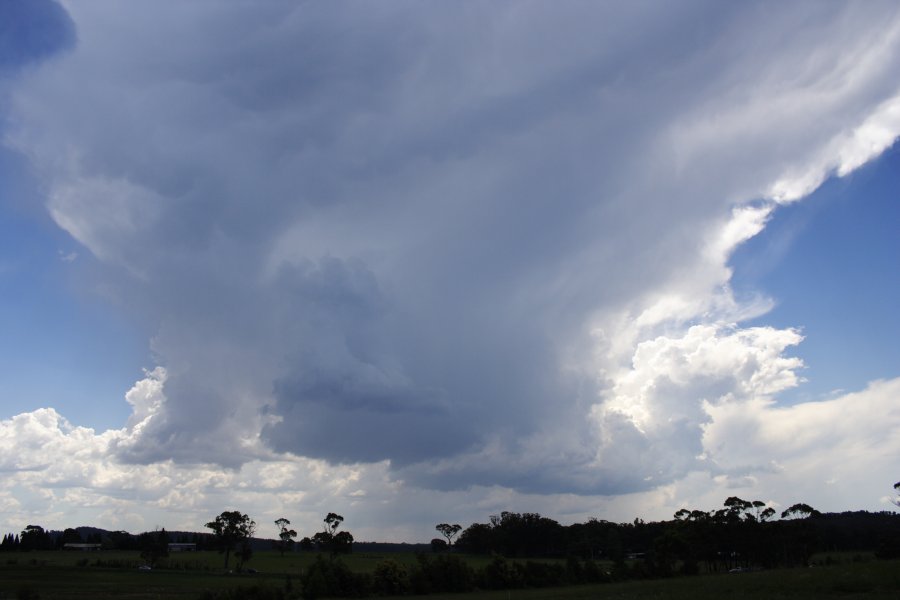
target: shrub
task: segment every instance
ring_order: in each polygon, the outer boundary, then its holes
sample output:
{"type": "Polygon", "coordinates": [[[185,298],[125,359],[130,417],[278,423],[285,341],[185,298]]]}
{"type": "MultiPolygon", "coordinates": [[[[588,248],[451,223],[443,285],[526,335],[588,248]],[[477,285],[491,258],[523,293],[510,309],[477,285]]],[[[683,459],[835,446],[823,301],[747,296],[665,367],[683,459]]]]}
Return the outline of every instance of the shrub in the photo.
{"type": "Polygon", "coordinates": [[[465,561],[455,555],[443,555],[431,556],[424,554],[417,554],[418,564],[412,568],[409,578],[413,592],[417,594],[448,592],[454,593],[472,591],[475,586],[475,572],[465,561]]]}
{"type": "Polygon", "coordinates": [[[567,557],[566,566],[566,575],[568,582],[575,584],[586,582],[586,577],[585,570],[581,562],[576,556],[571,555],[567,557]]]}
{"type": "Polygon", "coordinates": [[[519,564],[509,562],[504,558],[499,556],[495,556],[492,561],[481,570],[479,579],[481,586],[486,589],[509,589],[520,588],[524,586],[524,576],[523,569],[519,564]]]}
{"type": "Polygon", "coordinates": [[[340,559],[334,557],[324,558],[320,555],[301,575],[302,594],[303,598],[310,599],[333,596],[348,597],[365,597],[372,588],[370,575],[353,573],[340,559]]]}
{"type": "Polygon", "coordinates": [[[609,583],[612,579],[611,574],[603,569],[594,560],[585,560],[583,563],[582,573],[583,571],[583,583],[609,583]]]}
{"type": "Polygon", "coordinates": [[[894,559],[900,557],[900,540],[891,535],[883,536],[879,541],[875,556],[880,559],[894,559]]]}
{"type": "Polygon", "coordinates": [[[391,559],[387,559],[378,563],[374,570],[372,580],[373,589],[377,594],[388,595],[402,595],[408,593],[411,588],[409,575],[405,566],[391,559]]]}
{"type": "Polygon", "coordinates": [[[566,568],[559,564],[543,562],[527,561],[522,568],[517,564],[522,576],[523,582],[526,587],[537,588],[557,586],[563,586],[566,582],[566,568]]]}

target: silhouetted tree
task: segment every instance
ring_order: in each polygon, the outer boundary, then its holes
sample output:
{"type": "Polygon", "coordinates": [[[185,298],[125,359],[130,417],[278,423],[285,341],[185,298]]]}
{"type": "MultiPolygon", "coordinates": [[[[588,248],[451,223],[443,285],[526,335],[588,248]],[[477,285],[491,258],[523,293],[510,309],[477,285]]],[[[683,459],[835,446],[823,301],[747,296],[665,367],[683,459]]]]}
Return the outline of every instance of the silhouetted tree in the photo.
{"type": "Polygon", "coordinates": [[[446,523],[441,523],[434,528],[438,531],[446,538],[448,546],[452,546],[453,539],[463,528],[458,524],[451,525],[446,523]]]}
{"type": "Polygon", "coordinates": [[[228,569],[229,560],[231,552],[239,546],[243,547],[243,543],[251,538],[254,532],[256,524],[249,516],[238,511],[225,511],[204,526],[212,530],[214,537],[214,542],[220,552],[225,554],[224,568],[228,569]]]}
{"type": "Polygon", "coordinates": [[[805,519],[810,517],[820,515],[819,511],[804,503],[796,503],[781,513],[781,519],[805,519]]]}
{"type": "Polygon", "coordinates": [[[503,511],[499,518],[492,517],[493,532],[498,549],[506,556],[554,556],[562,553],[561,547],[563,538],[562,529],[558,522],[535,513],[518,513],[503,511]]]}
{"type": "Polygon", "coordinates": [[[18,536],[11,533],[7,533],[3,538],[2,543],[0,543],[0,551],[14,551],[19,549],[19,540],[18,536]]]}
{"type": "Polygon", "coordinates": [[[743,500],[737,497],[730,497],[725,500],[724,505],[726,509],[728,518],[732,520],[738,520],[745,519],[752,516],[753,503],[748,501],[743,500]]]}
{"type": "Polygon", "coordinates": [[[241,542],[236,552],[236,556],[238,560],[238,563],[236,568],[238,572],[241,572],[245,563],[249,561],[253,553],[252,546],[249,538],[244,538],[241,542]]]}
{"type": "Polygon", "coordinates": [[[498,515],[491,515],[489,524],[474,524],[461,533],[456,545],[468,552],[478,553],[497,552],[509,557],[520,556],[560,556],[564,553],[565,539],[565,530],[558,522],[535,513],[517,513],[505,511],[498,515]]]}
{"type": "Polygon", "coordinates": [[[492,533],[492,529],[488,524],[474,523],[464,530],[457,541],[457,547],[464,549],[465,552],[479,554],[487,554],[494,550],[494,541],[492,533]]]}
{"type": "Polygon", "coordinates": [[[168,545],[170,540],[168,535],[164,528],[158,531],[142,533],[139,537],[140,555],[150,567],[155,567],[160,559],[168,556],[168,545]]]}
{"type": "Polygon", "coordinates": [[[315,534],[312,539],[312,541],[318,549],[328,551],[332,554],[352,553],[353,535],[346,531],[337,531],[344,520],[343,516],[331,512],[323,519],[324,525],[324,530],[315,534]]]}
{"type": "Polygon", "coordinates": [[[59,538],[58,545],[59,548],[64,548],[66,544],[76,544],[83,543],[83,539],[76,529],[68,528],[63,531],[63,535],[59,538]]]}
{"type": "Polygon", "coordinates": [[[296,538],[297,534],[296,530],[289,529],[290,521],[283,517],[275,521],[275,523],[279,531],[279,540],[276,544],[278,549],[283,557],[285,552],[293,547],[294,543],[294,538],[296,538]]]}
{"type": "Polygon", "coordinates": [[[354,539],[351,533],[347,531],[342,531],[335,534],[332,541],[332,552],[336,554],[347,554],[352,553],[352,546],[354,539]]]}
{"type": "Polygon", "coordinates": [[[318,551],[331,551],[331,544],[333,536],[327,532],[323,531],[324,532],[319,532],[313,535],[312,542],[318,551]]]}
{"type": "Polygon", "coordinates": [[[807,565],[817,545],[817,530],[812,522],[817,517],[821,516],[820,512],[805,503],[797,503],[782,512],[781,516],[784,521],[781,535],[783,556],[782,563],[789,565],[807,565]]]}
{"type": "Polygon", "coordinates": [[[24,551],[37,550],[42,550],[51,549],[53,545],[50,535],[40,525],[28,525],[21,533],[20,538],[19,549],[24,551]]]}
{"type": "Polygon", "coordinates": [[[330,512],[323,520],[325,524],[325,531],[331,535],[334,535],[341,524],[344,520],[343,516],[330,512]]]}

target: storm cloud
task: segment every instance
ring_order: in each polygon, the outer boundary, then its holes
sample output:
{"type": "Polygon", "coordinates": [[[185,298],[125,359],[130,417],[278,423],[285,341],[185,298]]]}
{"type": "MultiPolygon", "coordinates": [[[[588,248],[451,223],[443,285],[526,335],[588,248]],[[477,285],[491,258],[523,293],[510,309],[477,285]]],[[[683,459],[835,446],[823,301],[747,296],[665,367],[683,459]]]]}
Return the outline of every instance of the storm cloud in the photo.
{"type": "Polygon", "coordinates": [[[71,51],[22,76],[13,93],[6,143],[29,157],[47,185],[46,207],[56,223],[93,254],[83,278],[149,332],[157,366],[153,402],[133,398],[134,417],[108,447],[126,464],[211,463],[232,467],[291,455],[346,465],[377,462],[411,485],[440,490],[497,485],[529,493],[617,494],[653,489],[697,472],[726,473],[703,443],[735,406],[762,406],[798,382],[802,361],[786,354],[803,339],[797,331],[739,326],[769,308],[766,297],[735,298],[729,287],[731,250],[762,229],[777,205],[805,196],[832,172],[844,174],[883,150],[900,132],[896,107],[900,69],[900,11],[895,3],[695,3],[299,3],[294,2],[66,3],[79,37],[71,51]]]}

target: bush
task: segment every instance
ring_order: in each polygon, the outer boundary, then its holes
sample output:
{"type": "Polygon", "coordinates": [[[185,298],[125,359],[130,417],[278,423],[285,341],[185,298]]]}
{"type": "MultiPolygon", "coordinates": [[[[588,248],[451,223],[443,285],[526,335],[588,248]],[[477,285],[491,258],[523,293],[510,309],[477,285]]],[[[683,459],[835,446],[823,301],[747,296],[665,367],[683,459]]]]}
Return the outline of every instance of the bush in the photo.
{"type": "Polygon", "coordinates": [[[543,562],[527,561],[522,568],[517,564],[522,575],[525,587],[536,588],[561,586],[566,584],[566,568],[559,564],[543,562]]]}
{"type": "Polygon", "coordinates": [[[409,576],[411,586],[414,594],[422,594],[448,592],[455,593],[472,591],[475,586],[475,572],[465,561],[455,555],[443,555],[431,556],[420,553],[417,557],[418,563],[413,568],[409,576]]]}
{"type": "Polygon", "coordinates": [[[900,557],[900,540],[891,535],[883,536],[879,541],[875,556],[880,559],[894,559],[900,557]]]}
{"type": "Polygon", "coordinates": [[[584,560],[582,570],[584,583],[609,583],[612,579],[610,572],[605,571],[593,560],[584,560]]]}
{"type": "Polygon", "coordinates": [[[365,574],[354,573],[339,559],[334,557],[324,558],[320,555],[301,575],[302,594],[304,599],[313,599],[323,597],[363,597],[369,594],[372,587],[371,577],[365,574]]]}
{"type": "Polygon", "coordinates": [[[499,590],[520,588],[524,586],[525,579],[522,567],[515,563],[510,563],[504,558],[499,556],[495,556],[492,561],[481,570],[479,579],[481,586],[486,589],[495,589],[499,590]]]}
{"type": "Polygon", "coordinates": [[[372,580],[373,591],[377,594],[386,595],[402,595],[408,593],[411,588],[409,575],[405,566],[389,558],[378,563],[374,570],[372,580]]]}
{"type": "Polygon", "coordinates": [[[568,582],[575,584],[586,582],[586,576],[584,567],[578,557],[571,555],[567,558],[566,567],[566,575],[568,582]]]}

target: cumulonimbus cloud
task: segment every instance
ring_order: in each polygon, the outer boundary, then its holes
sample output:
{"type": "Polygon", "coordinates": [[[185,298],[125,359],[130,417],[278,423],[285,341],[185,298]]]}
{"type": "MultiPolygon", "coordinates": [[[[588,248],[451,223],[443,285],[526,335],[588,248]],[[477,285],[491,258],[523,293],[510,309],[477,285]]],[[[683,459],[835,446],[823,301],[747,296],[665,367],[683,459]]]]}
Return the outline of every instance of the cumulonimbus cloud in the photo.
{"type": "Polygon", "coordinates": [[[399,3],[343,7],[275,2],[259,5],[196,3],[159,7],[134,3],[67,3],[79,35],[75,49],[25,76],[15,89],[8,144],[30,157],[49,188],[47,207],[56,222],[91,252],[105,294],[152,328],[159,396],[151,402],[133,396],[134,418],[109,446],[126,463],[215,463],[232,467],[280,454],[347,464],[386,464],[412,484],[453,490],[492,482],[528,492],[625,493],[668,484],[698,469],[716,469],[714,457],[699,458],[719,407],[765,399],[797,382],[800,362],[784,353],[800,340],[794,330],[742,329],[735,323],[766,310],[767,301],[739,302],[730,294],[727,260],[735,246],[760,230],[776,204],[809,192],[830,172],[859,165],[895,139],[900,14],[892,3],[855,6],[791,3],[775,19],[759,5],[632,6],[516,3],[461,7],[399,3]]]}

